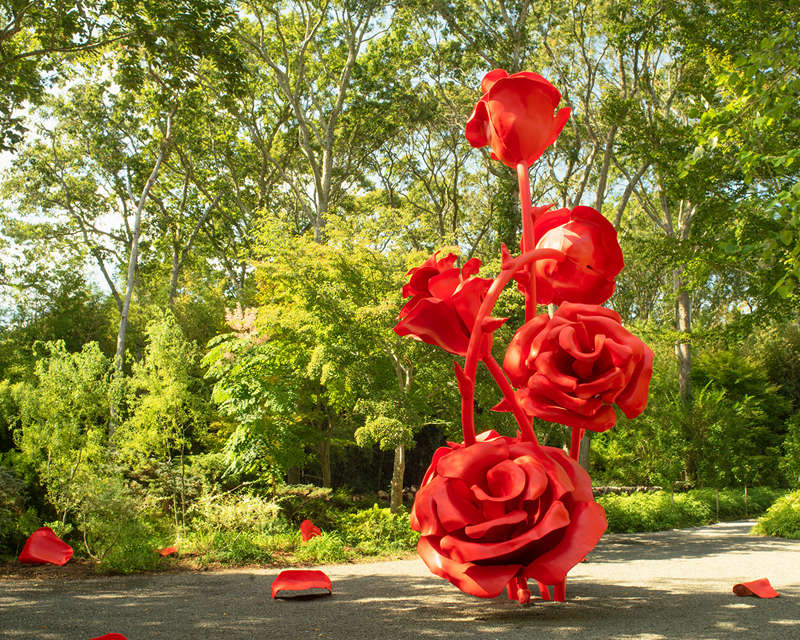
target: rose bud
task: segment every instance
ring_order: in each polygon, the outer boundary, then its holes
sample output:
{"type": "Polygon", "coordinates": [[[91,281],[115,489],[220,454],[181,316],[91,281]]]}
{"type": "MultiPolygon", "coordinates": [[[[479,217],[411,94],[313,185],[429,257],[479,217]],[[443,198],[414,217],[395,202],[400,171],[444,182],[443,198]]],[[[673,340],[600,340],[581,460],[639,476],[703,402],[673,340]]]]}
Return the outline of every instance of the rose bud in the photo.
{"type": "MultiPolygon", "coordinates": [[[[594,304],[602,304],[610,298],[615,289],[615,278],[624,266],[623,255],[617,239],[617,231],[609,221],[595,209],[585,206],[578,206],[572,210],[560,209],[543,213],[534,221],[534,235],[537,249],[546,248],[558,250],[565,254],[565,259],[560,261],[545,259],[536,261],[536,297],[539,304],[571,302],[594,304]]],[[[515,276],[521,292],[526,293],[528,289],[529,270],[515,276]]]]}
{"type": "Polygon", "coordinates": [[[480,87],[483,93],[467,123],[465,133],[468,141],[474,147],[492,146],[492,156],[513,169],[522,162],[527,168],[541,156],[547,147],[554,143],[570,115],[571,108],[562,108],[554,116],[554,112],[561,99],[561,94],[554,86],[540,75],[530,72],[521,72],[509,76],[505,70],[496,69],[486,74],[480,87]]]}

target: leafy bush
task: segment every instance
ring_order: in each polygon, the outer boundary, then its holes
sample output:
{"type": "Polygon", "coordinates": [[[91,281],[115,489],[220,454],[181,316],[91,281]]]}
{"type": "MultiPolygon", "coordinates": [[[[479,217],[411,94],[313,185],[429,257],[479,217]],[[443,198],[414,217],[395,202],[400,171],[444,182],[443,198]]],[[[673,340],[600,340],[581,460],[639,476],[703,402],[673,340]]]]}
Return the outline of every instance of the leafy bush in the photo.
{"type": "Polygon", "coordinates": [[[83,496],[77,508],[77,527],[82,536],[82,540],[88,554],[99,562],[99,570],[104,572],[125,573],[156,569],[161,559],[156,552],[166,534],[163,519],[159,514],[148,509],[148,505],[131,491],[123,479],[109,473],[105,475],[91,478],[83,488],[83,496]]]}
{"type": "Polygon", "coordinates": [[[215,500],[206,499],[197,501],[192,509],[193,525],[194,529],[203,529],[238,532],[243,531],[271,531],[279,526],[278,519],[281,508],[275,503],[256,496],[248,495],[238,495],[240,496],[219,498],[215,500]]]}
{"type": "Polygon", "coordinates": [[[715,519],[724,520],[731,520],[752,517],[763,513],[783,491],[766,487],[755,487],[747,489],[747,501],[745,502],[744,488],[719,489],[719,511],[717,515],[717,493],[713,488],[695,489],[687,492],[693,497],[707,505],[715,519]]]}
{"type": "Polygon", "coordinates": [[[5,552],[15,555],[21,547],[28,535],[39,526],[39,519],[35,510],[27,504],[27,497],[26,485],[23,479],[11,469],[0,465],[0,553],[5,552]]]}
{"type": "Polygon", "coordinates": [[[410,528],[408,512],[403,509],[398,514],[392,514],[389,508],[379,508],[376,503],[371,508],[343,515],[340,521],[339,530],[347,544],[357,547],[358,551],[367,555],[377,555],[383,553],[388,553],[415,548],[420,535],[410,528]]]}
{"type": "Polygon", "coordinates": [[[635,532],[656,531],[704,525],[712,522],[711,509],[702,501],[688,494],[671,494],[661,491],[652,493],[635,493],[628,495],[606,495],[598,497],[597,501],[604,508],[609,525],[608,531],[630,533],[635,532]]]}
{"type": "Polygon", "coordinates": [[[325,564],[346,562],[351,559],[352,554],[347,551],[341,537],[335,533],[331,533],[323,532],[322,534],[311,539],[304,543],[298,545],[295,549],[294,556],[298,563],[305,564],[325,564]]]}
{"type": "Polygon", "coordinates": [[[776,501],[758,521],[757,525],[753,529],[754,534],[776,536],[795,539],[800,539],[800,490],[787,494],[776,501]]]}
{"type": "Polygon", "coordinates": [[[257,531],[231,530],[214,531],[209,529],[191,532],[181,549],[182,553],[195,554],[199,556],[201,564],[215,563],[234,564],[268,563],[273,560],[274,536],[257,531]]]}

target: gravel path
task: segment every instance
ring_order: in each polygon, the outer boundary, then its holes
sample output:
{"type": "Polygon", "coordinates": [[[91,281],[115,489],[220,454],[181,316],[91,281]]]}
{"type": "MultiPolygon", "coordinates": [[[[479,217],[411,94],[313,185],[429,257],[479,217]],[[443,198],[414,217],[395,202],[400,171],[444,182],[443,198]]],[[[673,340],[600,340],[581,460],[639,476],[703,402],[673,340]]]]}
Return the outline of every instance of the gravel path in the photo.
{"type": "Polygon", "coordinates": [[[334,596],[302,600],[271,600],[268,589],[278,569],[255,569],[92,578],[66,581],[51,579],[0,579],[0,639],[86,640],[115,630],[133,640],[192,640],[311,639],[346,640],[463,638],[650,640],[685,638],[715,640],[722,638],[800,639],[800,542],[748,536],[752,522],[734,522],[693,529],[655,533],[606,535],[588,559],[569,574],[566,603],[534,602],[525,607],[504,598],[484,600],[468,596],[428,572],[419,559],[364,564],[321,567],[332,579],[334,596]],[[782,597],[769,600],[737,597],[730,592],[734,583],[767,577],[782,597]]]}

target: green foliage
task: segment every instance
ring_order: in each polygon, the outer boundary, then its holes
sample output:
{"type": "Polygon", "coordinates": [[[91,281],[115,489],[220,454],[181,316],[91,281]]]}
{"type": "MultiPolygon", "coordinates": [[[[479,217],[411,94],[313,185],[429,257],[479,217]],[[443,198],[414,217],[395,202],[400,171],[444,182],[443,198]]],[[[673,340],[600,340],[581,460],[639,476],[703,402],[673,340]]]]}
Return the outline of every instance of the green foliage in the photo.
{"type": "Polygon", "coordinates": [[[778,499],[758,521],[753,530],[754,534],[776,536],[800,540],[800,491],[794,491],[778,499]]]}
{"type": "Polygon", "coordinates": [[[387,508],[379,508],[376,503],[371,508],[344,514],[340,518],[339,530],[345,542],[350,545],[355,546],[358,551],[367,555],[384,554],[388,552],[405,551],[415,549],[420,534],[410,528],[408,512],[404,509],[394,514],[387,508]]]}
{"type": "Polygon", "coordinates": [[[237,495],[215,499],[209,495],[195,502],[191,511],[191,515],[195,528],[203,528],[215,531],[238,532],[246,531],[261,532],[271,532],[282,523],[278,519],[280,512],[280,506],[274,502],[252,495],[237,495]]]}
{"type": "Polygon", "coordinates": [[[604,508],[611,532],[624,533],[655,531],[706,525],[716,520],[728,520],[749,518],[764,512],[782,492],[768,487],[755,487],[747,490],[746,498],[744,489],[695,489],[682,493],[659,491],[646,493],[640,492],[629,494],[609,494],[597,497],[597,501],[604,508]],[[717,513],[717,499],[720,507],[717,513]]]}
{"type": "Polygon", "coordinates": [[[628,495],[607,495],[598,497],[597,502],[605,509],[610,532],[628,533],[646,531],[656,531],[704,525],[712,522],[712,513],[708,505],[689,494],[671,494],[659,491],[652,493],[635,493],[628,495]]]}
{"type": "Polygon", "coordinates": [[[23,478],[12,469],[0,464],[0,550],[7,549],[12,550],[19,549],[29,534],[40,526],[40,521],[36,512],[29,504],[28,488],[23,478]]]}
{"type": "Polygon", "coordinates": [[[800,486],[800,413],[795,413],[787,422],[787,430],[785,439],[783,443],[784,455],[780,461],[780,466],[785,475],[789,485],[795,487],[800,486]]]}
{"type": "Polygon", "coordinates": [[[303,565],[312,564],[324,564],[341,563],[346,562],[353,557],[352,552],[346,549],[342,540],[338,534],[334,533],[323,532],[320,536],[316,536],[304,543],[300,543],[295,549],[294,554],[296,561],[303,565]]]}
{"type": "Polygon", "coordinates": [[[166,528],[162,518],[141,497],[136,495],[122,478],[111,473],[104,473],[90,479],[90,483],[81,487],[83,495],[77,510],[77,526],[87,553],[99,562],[99,571],[114,573],[130,573],[158,568],[160,556],[156,553],[165,534],[166,528]]]}
{"type": "Polygon", "coordinates": [[[703,489],[695,489],[687,492],[694,498],[704,503],[711,511],[713,517],[722,521],[749,518],[764,513],[767,509],[783,491],[769,487],[748,487],[746,494],[744,488],[733,488],[717,490],[709,488],[703,489]],[[717,513],[717,500],[720,507],[717,513]]]}
{"type": "Polygon", "coordinates": [[[62,342],[44,343],[41,347],[42,357],[35,363],[34,382],[26,386],[19,398],[19,426],[17,443],[21,451],[34,466],[45,489],[48,501],[62,520],[81,502],[80,488],[84,486],[104,468],[108,454],[105,444],[109,412],[108,395],[111,370],[111,362],[99,349],[96,343],[88,343],[80,352],[72,354],[67,352],[62,342]]]}

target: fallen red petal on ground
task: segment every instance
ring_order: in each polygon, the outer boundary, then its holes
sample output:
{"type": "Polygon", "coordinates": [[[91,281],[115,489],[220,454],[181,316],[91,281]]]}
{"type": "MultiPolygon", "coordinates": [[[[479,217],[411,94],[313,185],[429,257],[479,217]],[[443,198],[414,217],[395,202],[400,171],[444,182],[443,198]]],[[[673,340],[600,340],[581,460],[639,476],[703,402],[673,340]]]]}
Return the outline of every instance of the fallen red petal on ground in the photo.
{"type": "Polygon", "coordinates": [[[25,544],[18,558],[19,563],[42,564],[48,563],[62,566],[70,560],[73,554],[72,547],[59,538],[49,527],[41,527],[31,534],[25,544]]]}
{"type": "Polygon", "coordinates": [[[761,598],[774,598],[780,595],[771,585],[767,578],[764,578],[734,585],[732,592],[738,596],[753,596],[761,598]]]}
{"type": "Polygon", "coordinates": [[[273,598],[322,595],[329,595],[333,592],[330,579],[324,572],[317,570],[283,570],[273,581],[271,588],[273,598]],[[327,593],[322,593],[312,590],[327,590],[327,593]]]}

